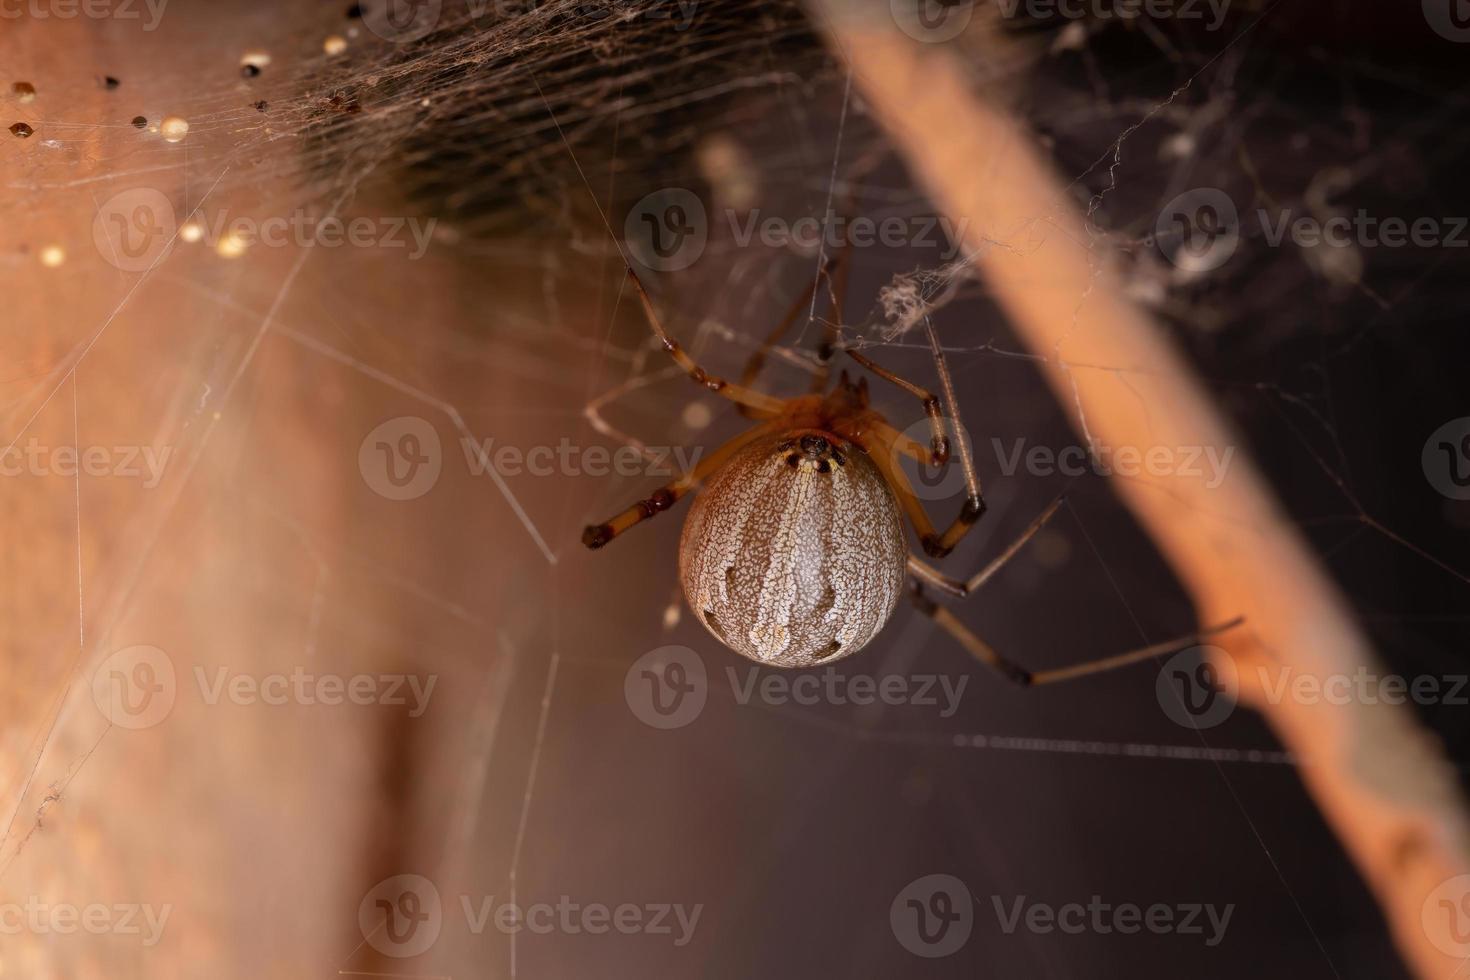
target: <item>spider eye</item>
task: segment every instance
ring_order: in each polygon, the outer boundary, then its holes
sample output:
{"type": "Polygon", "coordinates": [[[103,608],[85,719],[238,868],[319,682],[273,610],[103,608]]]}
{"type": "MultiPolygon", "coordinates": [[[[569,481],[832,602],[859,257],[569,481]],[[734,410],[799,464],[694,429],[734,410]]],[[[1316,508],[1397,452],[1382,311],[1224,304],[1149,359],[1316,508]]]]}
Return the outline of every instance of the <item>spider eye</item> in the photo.
{"type": "Polygon", "coordinates": [[[800,444],[803,452],[811,456],[819,456],[829,451],[831,445],[824,437],[815,435],[806,435],[801,438],[800,444]]]}

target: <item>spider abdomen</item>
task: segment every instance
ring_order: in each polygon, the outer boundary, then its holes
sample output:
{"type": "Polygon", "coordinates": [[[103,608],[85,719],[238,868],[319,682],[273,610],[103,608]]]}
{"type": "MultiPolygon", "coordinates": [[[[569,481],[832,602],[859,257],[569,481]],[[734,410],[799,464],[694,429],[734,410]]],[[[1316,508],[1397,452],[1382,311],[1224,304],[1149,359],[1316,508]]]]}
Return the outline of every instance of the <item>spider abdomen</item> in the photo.
{"type": "Polygon", "coordinates": [[[773,666],[804,667],[835,661],[859,650],[882,629],[900,597],[906,573],[906,550],[898,505],[876,466],[863,451],[830,434],[806,431],[762,439],[739,451],[710,480],[692,504],[680,541],[680,576],[687,601],[698,618],[722,642],[744,656],[773,666]]]}

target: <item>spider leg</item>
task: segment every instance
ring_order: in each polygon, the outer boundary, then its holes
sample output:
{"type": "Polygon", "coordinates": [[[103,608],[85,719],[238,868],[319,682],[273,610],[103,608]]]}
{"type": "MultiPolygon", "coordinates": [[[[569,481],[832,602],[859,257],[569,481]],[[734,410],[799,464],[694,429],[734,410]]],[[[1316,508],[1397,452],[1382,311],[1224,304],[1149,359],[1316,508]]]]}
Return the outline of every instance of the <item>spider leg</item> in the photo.
{"type": "Polygon", "coordinates": [[[775,422],[755,426],[727,441],[712,453],[702,459],[686,474],[656,490],[648,497],[637,502],[602,524],[585,526],[581,539],[583,544],[590,549],[601,548],[614,538],[636,525],[670,508],[743,447],[780,427],[775,422]]]}
{"type": "Polygon", "coordinates": [[[909,381],[879,365],[869,358],[854,350],[847,350],[847,354],[872,373],[906,391],[920,400],[930,424],[931,438],[929,457],[933,464],[939,466],[949,461],[950,445],[946,431],[938,397],[924,388],[909,381]]]}
{"type": "Polygon", "coordinates": [[[1242,617],[1183,636],[1130,651],[1065,667],[1033,672],[1004,657],[966,626],[947,608],[939,605],[923,593],[922,585],[915,581],[909,597],[917,608],[932,619],[981,662],[1019,686],[1035,686],[1083,677],[1119,668],[1198,645],[1207,639],[1240,625],[1243,621],[1242,617]]]}
{"type": "MultiPolygon", "coordinates": [[[[869,449],[869,455],[892,490],[915,529],[925,553],[931,557],[942,558],[952,550],[984,512],[986,506],[979,494],[978,482],[973,479],[973,465],[967,481],[967,495],[960,512],[943,534],[938,533],[913,490],[909,480],[897,463],[896,454],[914,455],[915,443],[885,423],[870,420],[858,442],[869,449]]],[[[968,451],[964,450],[961,455],[968,457],[968,451]]]]}
{"type": "Polygon", "coordinates": [[[649,296],[635,271],[629,266],[626,273],[642,303],[650,327],[664,348],[674,360],[697,384],[750,410],[755,417],[768,418],[779,414],[783,407],[783,400],[741,385],[736,385],[704,371],[665,330],[649,296]]]}
{"type": "Polygon", "coordinates": [[[1065,501],[1065,495],[1058,495],[1003,552],[968,580],[961,580],[947,575],[913,555],[909,556],[907,564],[909,572],[917,579],[953,596],[964,597],[977,590],[998,572],[1037,533],[1048,523],[1065,501]]]}
{"type": "Polygon", "coordinates": [[[650,375],[635,375],[593,399],[584,407],[583,415],[595,431],[609,438],[615,439],[637,450],[644,459],[654,463],[662,459],[639,439],[617,428],[603,417],[602,408],[632,391],[678,376],[678,367],[667,367],[650,375]]]}
{"type": "Polygon", "coordinates": [[[838,346],[844,313],[844,300],[852,267],[851,256],[853,245],[850,235],[845,235],[841,249],[830,262],[827,279],[830,301],[829,313],[824,326],[823,340],[818,348],[820,371],[814,376],[811,393],[824,392],[830,379],[830,362],[838,346]],[[834,282],[832,272],[837,278],[834,282]]]}
{"type": "MultiPolygon", "coordinates": [[[[742,373],[740,384],[750,388],[764,366],[770,351],[795,322],[804,307],[808,307],[822,282],[827,282],[835,305],[839,309],[840,288],[832,284],[832,275],[835,270],[842,267],[844,285],[847,254],[845,250],[826,260],[812,285],[795,298],[782,318],[760,346],[752,353],[742,373]]],[[[825,390],[830,374],[829,363],[831,352],[835,345],[836,326],[830,322],[827,326],[827,336],[819,352],[820,356],[819,366],[813,381],[813,391],[825,390]]],[[[750,415],[750,411],[741,405],[742,414],[750,415]]]]}
{"type": "MultiPolygon", "coordinates": [[[[963,539],[986,510],[979,480],[968,443],[962,438],[956,440],[955,446],[966,482],[966,498],[959,513],[941,535],[935,533],[932,527],[920,532],[925,554],[938,558],[945,556],[963,539]]],[[[940,407],[940,399],[929,391],[876,364],[872,360],[854,352],[848,352],[861,364],[880,377],[897,385],[920,399],[930,423],[931,432],[930,465],[943,465],[949,458],[950,445],[940,407]]],[[[926,316],[924,322],[943,397],[943,402],[950,418],[958,427],[959,417],[953,384],[946,359],[931,320],[926,316]]]]}

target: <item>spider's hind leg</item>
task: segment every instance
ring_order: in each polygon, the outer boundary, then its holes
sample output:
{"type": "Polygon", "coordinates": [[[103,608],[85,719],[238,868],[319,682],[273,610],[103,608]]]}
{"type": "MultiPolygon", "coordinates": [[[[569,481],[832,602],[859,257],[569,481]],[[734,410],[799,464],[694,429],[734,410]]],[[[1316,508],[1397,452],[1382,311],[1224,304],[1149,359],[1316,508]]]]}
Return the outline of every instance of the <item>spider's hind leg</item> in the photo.
{"type": "Polygon", "coordinates": [[[924,593],[922,585],[915,581],[910,592],[910,599],[919,610],[932,619],[978,660],[1019,686],[1035,686],[1092,675],[1184,650],[1241,624],[1244,619],[1239,617],[1228,622],[1179,637],[1130,651],[1064,667],[1033,672],[1004,657],[962,622],[947,608],[936,603],[924,593]]]}

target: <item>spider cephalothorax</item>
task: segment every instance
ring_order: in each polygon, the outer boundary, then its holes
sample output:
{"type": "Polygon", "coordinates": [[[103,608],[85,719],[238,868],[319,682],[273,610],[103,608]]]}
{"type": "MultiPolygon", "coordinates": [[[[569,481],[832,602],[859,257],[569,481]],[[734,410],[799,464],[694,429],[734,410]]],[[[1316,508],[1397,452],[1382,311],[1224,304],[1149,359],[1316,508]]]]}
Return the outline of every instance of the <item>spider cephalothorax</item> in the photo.
{"type": "Polygon", "coordinates": [[[830,431],[796,430],[762,438],[742,448],[712,477],[691,505],[680,542],[680,577],[689,606],[711,633],[736,652],[761,662],[785,667],[804,667],[837,660],[859,650],[883,628],[902,594],[907,553],[898,503],[865,451],[830,431]]]}
{"type": "MultiPolygon", "coordinates": [[[[921,445],[889,424],[869,403],[866,379],[854,384],[844,372],[829,392],[827,359],[835,350],[840,310],[829,324],[812,393],[783,400],[750,387],[771,348],[811,297],[799,299],[751,359],[738,385],[708,374],[666,333],[642,284],[630,267],[628,273],[656,336],[673,359],[700,385],[733,401],[759,424],[709,454],[690,472],[602,524],[586,527],[581,539],[588,548],[600,548],[624,531],[670,508],[699,485],[704,488],[691,506],[680,541],[680,577],[687,603],[710,632],[732,650],[767,665],[797,668],[826,664],[858,651],[878,634],[892,614],[906,579],[912,577],[915,605],[951,633],[972,654],[1013,681],[1028,684],[1073,677],[1145,659],[1198,642],[1205,632],[1078,666],[1033,674],[1002,657],[947,610],[922,594],[924,584],[955,596],[967,595],[994,574],[1059,509],[1058,497],[1003,554],[967,580],[952,578],[907,551],[901,515],[907,515],[927,556],[947,556],[985,512],[978,479],[966,445],[957,445],[967,490],[958,514],[942,532],[933,526],[897,461],[904,456],[926,466],[946,464],[951,449],[939,397],[885,369],[856,351],[846,352],[860,365],[919,399],[929,423],[929,446],[921,445]]],[[[954,416],[954,390],[932,323],[924,322],[950,416],[954,416]]],[[[830,281],[830,265],[818,278],[830,281]]]]}

